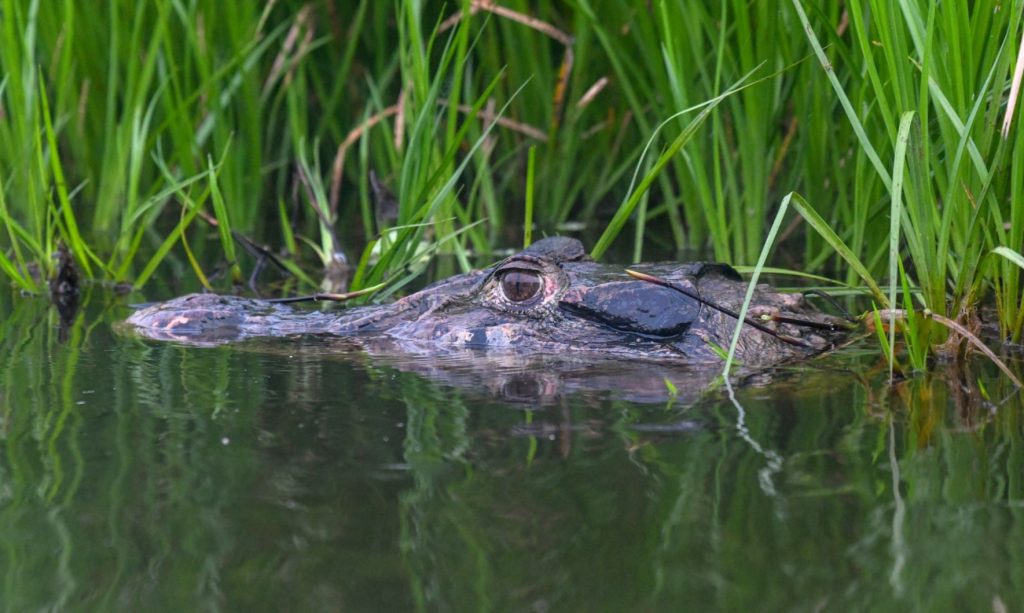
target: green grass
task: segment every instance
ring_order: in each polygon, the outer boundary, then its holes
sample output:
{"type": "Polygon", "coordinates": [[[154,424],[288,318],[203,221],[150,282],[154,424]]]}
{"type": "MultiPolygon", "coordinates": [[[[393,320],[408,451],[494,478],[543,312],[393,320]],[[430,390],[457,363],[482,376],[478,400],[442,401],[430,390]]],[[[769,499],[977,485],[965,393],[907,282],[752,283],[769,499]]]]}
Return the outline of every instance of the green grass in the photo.
{"type": "MultiPolygon", "coordinates": [[[[1024,330],[1021,250],[1024,246],[1024,133],[1017,117],[1005,138],[1000,134],[1022,37],[1023,0],[992,5],[875,0],[773,3],[584,1],[541,4],[504,0],[500,12],[473,11],[470,2],[220,3],[204,0],[110,1],[100,4],[0,0],[0,272],[22,291],[42,292],[58,241],[69,246],[86,278],[143,286],[154,277],[187,268],[222,292],[242,282],[254,263],[234,244],[238,233],[272,249],[296,276],[292,289],[309,289],[341,250],[355,267],[353,290],[387,282],[384,294],[400,291],[438,252],[453,254],[459,268],[471,266],[471,254],[515,246],[581,223],[597,257],[615,246],[640,258],[652,249],[695,249],[721,260],[749,266],[771,245],[781,265],[864,288],[882,309],[908,304],[966,323],[981,306],[994,306],[1003,338],[1019,344],[1024,330]],[[389,217],[376,210],[367,176],[371,169],[395,192],[399,210],[389,217]],[[786,194],[794,211],[768,242],[769,226],[786,194]]],[[[950,333],[931,319],[918,319],[906,336],[915,369],[950,333]]]]}

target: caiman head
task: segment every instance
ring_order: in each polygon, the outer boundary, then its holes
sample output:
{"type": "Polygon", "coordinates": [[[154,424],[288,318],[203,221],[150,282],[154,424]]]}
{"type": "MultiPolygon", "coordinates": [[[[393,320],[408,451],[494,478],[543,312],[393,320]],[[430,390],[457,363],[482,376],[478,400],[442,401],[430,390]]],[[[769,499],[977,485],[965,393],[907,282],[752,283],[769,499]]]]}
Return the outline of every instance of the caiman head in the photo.
{"type": "MultiPolygon", "coordinates": [[[[353,308],[334,313],[300,310],[255,300],[208,295],[187,296],[139,310],[127,320],[142,336],[198,344],[214,344],[242,338],[302,334],[343,335],[371,350],[425,353],[470,349],[512,353],[587,354],[698,363],[717,362],[730,341],[737,320],[727,312],[739,310],[747,285],[730,266],[704,263],[642,264],[629,267],[671,283],[674,288],[634,279],[621,267],[592,262],[576,239],[549,237],[485,270],[454,276],[388,305],[353,308]]],[[[762,322],[759,330],[745,324],[736,358],[749,365],[764,365],[809,355],[830,348],[839,334],[791,323],[787,320],[827,321],[799,295],[778,293],[763,286],[756,291],[750,315],[762,322]]]]}

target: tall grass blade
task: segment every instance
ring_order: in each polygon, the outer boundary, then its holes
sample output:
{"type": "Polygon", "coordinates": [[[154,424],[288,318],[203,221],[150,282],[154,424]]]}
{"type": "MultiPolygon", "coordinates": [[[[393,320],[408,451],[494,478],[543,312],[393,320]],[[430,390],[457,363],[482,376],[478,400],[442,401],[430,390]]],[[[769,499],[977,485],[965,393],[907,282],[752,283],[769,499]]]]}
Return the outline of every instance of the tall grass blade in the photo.
{"type": "MultiPolygon", "coordinates": [[[[49,152],[50,167],[57,193],[64,230],[64,236],[77,262],[87,277],[92,279],[93,275],[90,259],[102,264],[87,246],[79,230],[77,222],[68,194],[67,186],[64,176],[56,136],[50,115],[49,104],[44,86],[40,77],[39,101],[49,152]]],[[[42,155],[42,150],[40,146],[38,155],[42,155]]]]}
{"type": "Polygon", "coordinates": [[[887,188],[891,188],[891,177],[874,148],[867,133],[843,88],[835,72],[834,66],[828,58],[811,25],[803,8],[800,0],[791,0],[797,13],[808,40],[838,98],[857,137],[864,151],[887,188]]]}
{"type": "Polygon", "coordinates": [[[526,182],[526,198],[525,209],[524,230],[523,249],[528,248],[532,241],[534,199],[535,190],[534,189],[536,158],[536,145],[529,148],[528,156],[526,182]]]}
{"type": "MultiPolygon", "coordinates": [[[[232,280],[235,284],[241,284],[242,280],[241,268],[237,259],[231,225],[227,207],[218,184],[217,169],[214,165],[212,157],[208,157],[207,164],[207,170],[212,202],[221,244],[230,269],[232,280]]],[[[191,253],[189,253],[190,259],[192,259],[191,253]]]]}
{"type": "MultiPolygon", "coordinates": [[[[911,130],[916,113],[908,110],[901,118],[895,151],[893,170],[892,191],[890,203],[889,252],[889,285],[888,300],[890,316],[889,329],[889,346],[894,348],[896,330],[895,311],[897,288],[900,284],[900,255],[899,248],[901,229],[901,221],[904,215],[903,204],[903,189],[906,152],[911,130]]],[[[893,380],[894,366],[892,353],[889,352],[889,380],[893,380]]],[[[905,308],[912,308],[912,305],[904,305],[905,308]]],[[[909,337],[907,342],[913,342],[909,337]]]]}
{"type": "Polygon", "coordinates": [[[783,198],[761,250],[758,260],[753,269],[739,313],[730,343],[722,373],[723,378],[728,379],[729,374],[745,321],[755,290],[779,231],[790,203],[795,195],[791,192],[783,198]]]}

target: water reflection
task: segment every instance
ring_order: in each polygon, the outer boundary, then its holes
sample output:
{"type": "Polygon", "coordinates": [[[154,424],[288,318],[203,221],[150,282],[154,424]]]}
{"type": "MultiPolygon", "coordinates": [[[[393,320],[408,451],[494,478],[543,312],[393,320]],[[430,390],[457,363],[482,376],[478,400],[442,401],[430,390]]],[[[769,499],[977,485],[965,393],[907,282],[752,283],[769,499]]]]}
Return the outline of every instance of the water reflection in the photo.
{"type": "Polygon", "coordinates": [[[1024,600],[1018,574],[1024,543],[1021,401],[993,370],[947,366],[888,388],[871,360],[844,353],[806,371],[772,371],[735,389],[735,405],[713,379],[648,365],[450,358],[431,361],[338,354],[317,342],[258,347],[201,349],[144,343],[111,335],[104,300],[86,298],[63,344],[56,315],[33,301],[1,299],[0,380],[0,596],[4,609],[259,609],[324,610],[563,609],[630,610],[674,607],[738,609],[988,608],[1024,600]],[[679,388],[678,399],[669,398],[665,377],[679,388]]]}

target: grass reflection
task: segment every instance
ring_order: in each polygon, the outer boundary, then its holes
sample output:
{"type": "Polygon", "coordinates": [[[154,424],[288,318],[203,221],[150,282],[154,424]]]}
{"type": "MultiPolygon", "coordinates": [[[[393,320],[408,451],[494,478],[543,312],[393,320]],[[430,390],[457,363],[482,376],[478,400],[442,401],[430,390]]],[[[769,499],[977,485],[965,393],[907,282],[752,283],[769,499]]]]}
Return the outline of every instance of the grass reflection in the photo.
{"type": "Polygon", "coordinates": [[[1024,599],[1019,573],[1024,536],[1021,398],[988,364],[944,365],[889,387],[885,370],[850,353],[796,372],[761,373],[734,391],[744,420],[721,388],[697,394],[677,378],[682,403],[671,405],[585,387],[585,373],[573,371],[573,389],[541,401],[533,392],[558,389],[556,371],[534,379],[512,373],[430,370],[359,354],[326,351],[318,341],[201,349],[149,344],[112,336],[106,323],[112,316],[88,301],[61,343],[57,318],[35,301],[0,302],[0,454],[0,577],[4,606],[14,610],[83,608],[169,610],[204,608],[337,609],[656,609],[679,605],[717,609],[986,608],[1024,599]],[[770,459],[772,491],[762,487],[770,459]]]}

